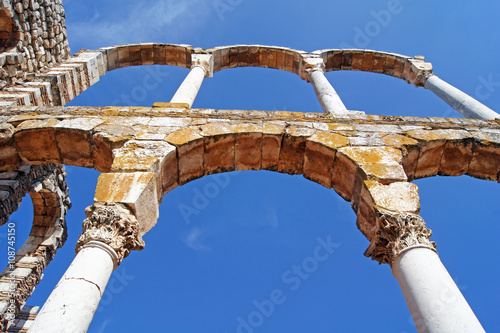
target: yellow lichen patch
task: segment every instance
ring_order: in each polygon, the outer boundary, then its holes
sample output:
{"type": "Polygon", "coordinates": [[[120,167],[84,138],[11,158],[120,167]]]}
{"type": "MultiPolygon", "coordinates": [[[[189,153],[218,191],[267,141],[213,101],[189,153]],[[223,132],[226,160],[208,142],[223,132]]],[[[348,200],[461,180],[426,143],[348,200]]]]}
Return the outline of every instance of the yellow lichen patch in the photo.
{"type": "Polygon", "coordinates": [[[158,201],[155,176],[151,173],[139,172],[133,172],[131,173],[104,173],[99,176],[95,195],[94,202],[115,202],[125,204],[132,208],[140,225],[141,235],[144,234],[154,226],[158,218],[158,201]]]}
{"type": "Polygon", "coordinates": [[[273,123],[265,123],[263,126],[263,132],[264,134],[279,135],[284,133],[285,131],[285,127],[283,124],[273,123]]]}
{"type": "Polygon", "coordinates": [[[235,125],[233,129],[234,133],[262,133],[263,130],[261,126],[254,124],[248,123],[245,123],[241,124],[235,125]]]}
{"type": "Polygon", "coordinates": [[[189,104],[187,103],[174,103],[160,102],[156,102],[153,104],[153,108],[182,108],[187,109],[189,108],[189,104]]]}
{"type": "Polygon", "coordinates": [[[182,128],[168,135],[166,139],[167,142],[176,146],[180,146],[190,142],[197,141],[202,139],[202,137],[199,133],[199,132],[191,128],[182,128]]]}
{"type": "Polygon", "coordinates": [[[337,123],[328,123],[328,129],[332,131],[354,131],[354,130],[353,126],[349,124],[337,123]]]}
{"type": "Polygon", "coordinates": [[[390,134],[383,137],[382,140],[385,144],[395,147],[400,148],[404,146],[413,145],[418,145],[418,141],[409,137],[397,134],[390,134]]]}
{"type": "Polygon", "coordinates": [[[344,136],[327,132],[317,132],[309,138],[308,137],[308,141],[314,142],[332,149],[335,150],[342,147],[349,146],[350,142],[348,138],[344,136]]]}
{"type": "Polygon", "coordinates": [[[348,147],[340,148],[340,151],[357,163],[359,164],[376,163],[400,163],[402,156],[402,152],[398,149],[391,147],[385,147],[348,147]]]}

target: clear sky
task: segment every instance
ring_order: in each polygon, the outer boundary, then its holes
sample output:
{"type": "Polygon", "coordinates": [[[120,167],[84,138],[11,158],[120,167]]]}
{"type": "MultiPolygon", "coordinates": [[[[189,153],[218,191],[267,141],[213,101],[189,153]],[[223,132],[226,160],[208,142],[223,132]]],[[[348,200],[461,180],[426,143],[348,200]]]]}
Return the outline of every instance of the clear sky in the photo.
{"type": "MultiPolygon", "coordinates": [[[[231,173],[205,177],[174,189],[163,198],[158,224],[144,237],[146,249],[132,253],[113,274],[89,332],[204,332],[208,333],[295,332],[379,332],[410,333],[416,330],[397,282],[387,265],[381,265],[362,255],[369,242],[355,227],[355,216],[349,205],[334,192],[302,177],[261,171],[231,173]],[[316,248],[326,242],[333,243],[325,261],[314,263],[310,260],[316,248]],[[311,265],[308,273],[295,273],[293,266],[311,265]]],[[[130,0],[65,0],[69,41],[72,52],[134,42],[157,42],[187,44],[205,48],[235,44],[256,44],[284,46],[306,51],[347,47],[373,49],[410,55],[423,55],[434,65],[435,74],[496,110],[500,110],[500,42],[499,3],[494,1],[428,1],[396,0],[372,1],[198,0],[173,1],[169,0],[136,1],[130,0]]],[[[441,259],[458,285],[487,332],[499,332],[500,293],[499,276],[500,184],[465,177],[438,177],[415,181],[420,190],[422,214],[433,234],[441,259]]],[[[293,74],[269,69],[242,68],[223,71],[205,80],[193,107],[322,112],[312,87],[293,74]]],[[[382,75],[356,72],[336,72],[326,74],[348,108],[372,114],[413,116],[461,117],[431,92],[382,75]]],[[[158,101],[168,102],[189,70],[165,66],[122,69],[107,73],[99,82],[73,101],[70,105],[125,105],[126,95],[136,105],[149,106],[158,101]],[[158,83],[154,89],[146,89],[141,82],[151,76],[158,83]]],[[[84,209],[92,203],[98,171],[68,167],[68,179],[74,205],[68,215],[69,239],[45,272],[45,276],[28,305],[42,305],[74,257],[74,250],[84,216],[84,209]]],[[[12,219],[18,222],[18,247],[29,231],[32,216],[30,199],[26,197],[20,210],[12,219]]],[[[2,247],[7,247],[5,230],[0,236],[2,247]]]]}

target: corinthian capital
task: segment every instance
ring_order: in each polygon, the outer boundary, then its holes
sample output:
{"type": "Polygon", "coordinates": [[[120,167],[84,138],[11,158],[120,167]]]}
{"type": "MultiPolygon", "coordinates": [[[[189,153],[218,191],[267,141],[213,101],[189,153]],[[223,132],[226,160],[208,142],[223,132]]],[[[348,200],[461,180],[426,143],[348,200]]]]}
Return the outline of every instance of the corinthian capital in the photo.
{"type": "Polygon", "coordinates": [[[191,59],[192,57],[192,64],[191,68],[197,67],[201,67],[204,71],[205,73],[205,77],[212,77],[213,75],[213,66],[214,68],[213,55],[211,54],[192,54],[191,59]]]}
{"type": "Polygon", "coordinates": [[[370,257],[374,260],[378,261],[380,264],[385,263],[391,264],[401,252],[410,247],[427,247],[433,249],[437,246],[430,239],[432,231],[426,227],[424,220],[418,215],[410,213],[379,212],[379,216],[375,225],[371,239],[371,243],[365,252],[365,256],[370,257]]]}
{"type": "Polygon", "coordinates": [[[94,241],[105,243],[115,251],[118,257],[118,265],[123,258],[127,257],[132,250],[142,250],[145,245],[140,234],[138,221],[128,208],[125,205],[116,203],[96,203],[85,210],[87,218],[83,222],[83,233],[79,238],[76,249],[77,252],[87,243],[94,241]]]}

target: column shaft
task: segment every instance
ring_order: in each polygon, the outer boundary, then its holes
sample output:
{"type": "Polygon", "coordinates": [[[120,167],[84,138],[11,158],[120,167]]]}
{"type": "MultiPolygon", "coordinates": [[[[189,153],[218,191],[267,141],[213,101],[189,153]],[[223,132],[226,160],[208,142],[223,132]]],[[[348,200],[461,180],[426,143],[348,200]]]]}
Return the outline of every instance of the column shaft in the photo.
{"type": "Polygon", "coordinates": [[[321,70],[312,70],[309,74],[309,78],[314,88],[319,101],[325,113],[338,114],[347,114],[348,111],[339,96],[335,90],[329,82],[324,74],[321,70]]]}
{"type": "Polygon", "coordinates": [[[173,103],[186,103],[191,107],[198,93],[203,81],[206,74],[203,68],[199,66],[194,66],[191,70],[178,89],[173,97],[170,102],[173,103]]]}
{"type": "Polygon", "coordinates": [[[413,247],[404,251],[396,258],[392,266],[393,273],[398,280],[418,331],[422,333],[474,332],[485,332],[465,299],[442,263],[436,252],[427,247],[413,247]]]}
{"type": "Polygon", "coordinates": [[[86,332],[90,324],[115,265],[115,262],[110,254],[109,250],[114,251],[105,244],[98,242],[91,242],[94,244],[89,243],[79,251],[72,263],[51,294],[38,315],[34,323],[29,330],[30,333],[43,333],[47,332],[78,333],[86,332]],[[100,243],[95,247],[96,243],[100,243]]]}
{"type": "Polygon", "coordinates": [[[435,75],[431,75],[425,82],[425,88],[430,90],[433,92],[458,112],[467,118],[482,119],[495,119],[500,118],[500,115],[470,96],[444,81],[435,75]]]}

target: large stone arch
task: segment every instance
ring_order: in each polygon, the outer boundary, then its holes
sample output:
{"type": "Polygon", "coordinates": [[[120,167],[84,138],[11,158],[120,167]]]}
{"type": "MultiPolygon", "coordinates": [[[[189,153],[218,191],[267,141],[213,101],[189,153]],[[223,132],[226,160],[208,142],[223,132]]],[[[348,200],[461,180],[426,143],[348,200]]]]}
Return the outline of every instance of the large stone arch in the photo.
{"type": "MultiPolygon", "coordinates": [[[[483,128],[479,130],[474,126],[478,121],[449,122],[445,120],[432,122],[423,118],[381,117],[367,116],[367,119],[333,119],[324,115],[283,112],[263,113],[265,112],[155,108],[71,108],[72,116],[66,114],[67,108],[53,109],[52,113],[14,111],[8,121],[10,150],[13,142],[18,159],[9,159],[34,164],[58,163],[93,168],[102,172],[96,190],[96,202],[125,204],[131,208],[141,224],[141,235],[153,227],[158,217],[158,204],[166,193],[175,187],[209,174],[237,170],[268,170],[291,174],[299,174],[328,188],[333,188],[341,197],[350,202],[357,216],[357,226],[370,240],[374,239],[377,221],[388,214],[418,214],[420,206],[416,186],[408,181],[413,179],[438,175],[457,175],[466,174],[481,179],[498,180],[500,168],[498,126],[495,122],[482,122],[483,128]]],[[[1,161],[7,170],[9,158],[1,161]]]]}

